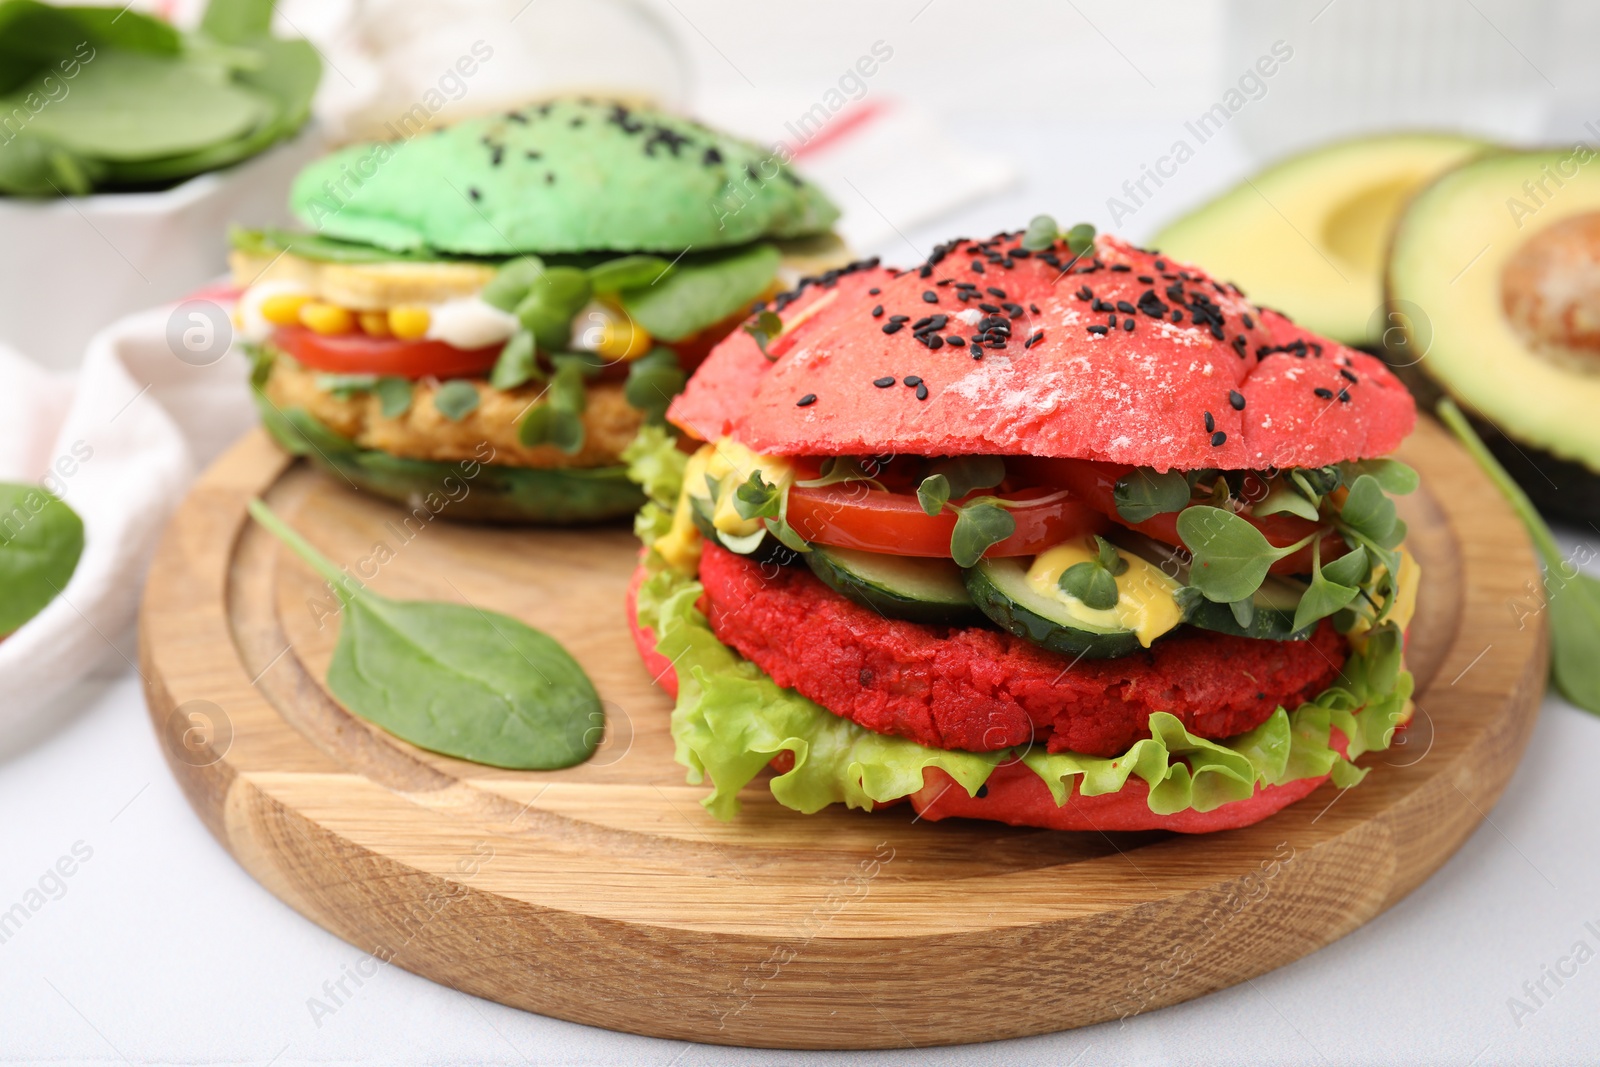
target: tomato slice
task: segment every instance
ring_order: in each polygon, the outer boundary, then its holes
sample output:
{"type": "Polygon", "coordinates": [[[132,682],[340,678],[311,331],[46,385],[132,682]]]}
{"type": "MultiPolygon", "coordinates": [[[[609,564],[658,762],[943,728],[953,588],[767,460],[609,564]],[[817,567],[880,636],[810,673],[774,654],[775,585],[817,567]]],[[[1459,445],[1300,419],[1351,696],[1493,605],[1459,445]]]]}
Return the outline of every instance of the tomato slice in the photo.
{"type": "MultiPolygon", "coordinates": [[[[1115,507],[1114,486],[1121,477],[1135,468],[1130,465],[1071,459],[1030,457],[1017,463],[1018,469],[1039,482],[1063,487],[1119,524],[1141,532],[1168,545],[1184,547],[1177,530],[1178,512],[1161,514],[1141,523],[1130,523],[1120,518],[1115,507]]],[[[1244,512],[1241,517],[1256,527],[1271,544],[1281,548],[1302,540],[1316,529],[1317,524],[1298,516],[1279,514],[1257,517],[1244,512]]],[[[1308,545],[1297,552],[1274,563],[1270,569],[1275,574],[1308,573],[1312,566],[1312,547],[1308,545]]],[[[1331,534],[1324,538],[1321,547],[1321,560],[1329,561],[1346,553],[1348,549],[1341,537],[1331,534]]]]}
{"type": "MultiPolygon", "coordinates": [[[[906,556],[948,557],[956,516],[947,511],[937,516],[927,516],[914,495],[876,490],[859,483],[844,483],[823,487],[794,486],[789,492],[787,517],[790,525],[804,540],[827,545],[906,556]]],[[[985,552],[989,557],[1033,555],[1073,537],[1104,530],[1109,524],[1103,515],[1060,490],[1030,489],[998,495],[1019,505],[1008,510],[1017,523],[1014,534],[985,552]]]]}
{"type": "Polygon", "coordinates": [[[503,345],[468,350],[460,349],[436,340],[408,340],[375,337],[361,333],[322,335],[300,325],[277,329],[273,337],[274,345],[308,368],[331,373],[372,374],[417,379],[432,377],[443,379],[484,376],[492,369],[503,345]]]}

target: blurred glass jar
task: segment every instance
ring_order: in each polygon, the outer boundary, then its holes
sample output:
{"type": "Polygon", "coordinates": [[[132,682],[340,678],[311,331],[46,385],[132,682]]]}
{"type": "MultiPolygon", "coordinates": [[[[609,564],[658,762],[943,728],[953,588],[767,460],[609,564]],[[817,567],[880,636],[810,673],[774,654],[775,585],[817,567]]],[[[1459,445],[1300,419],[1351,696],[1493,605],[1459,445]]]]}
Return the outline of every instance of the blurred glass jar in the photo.
{"type": "Polygon", "coordinates": [[[1226,0],[1220,79],[1226,89],[1278,40],[1293,48],[1293,56],[1266,85],[1265,93],[1237,110],[1230,123],[1247,149],[1259,159],[1275,158],[1311,144],[1365,132],[1399,129],[1453,129],[1508,142],[1536,140],[1549,132],[1562,102],[1562,56],[1554,41],[1569,13],[1593,0],[1298,0],[1226,0]]]}
{"type": "MultiPolygon", "coordinates": [[[[689,94],[689,67],[678,40],[656,14],[638,0],[346,0],[343,18],[331,17],[327,0],[316,0],[318,22],[339,24],[337,31],[309,34],[323,41],[329,68],[316,104],[317,115],[335,141],[390,137],[390,126],[424,108],[432,126],[516,106],[533,99],[567,93],[590,93],[681,109],[689,94]]],[[[304,4],[289,0],[279,8],[291,20],[304,4]]]]}

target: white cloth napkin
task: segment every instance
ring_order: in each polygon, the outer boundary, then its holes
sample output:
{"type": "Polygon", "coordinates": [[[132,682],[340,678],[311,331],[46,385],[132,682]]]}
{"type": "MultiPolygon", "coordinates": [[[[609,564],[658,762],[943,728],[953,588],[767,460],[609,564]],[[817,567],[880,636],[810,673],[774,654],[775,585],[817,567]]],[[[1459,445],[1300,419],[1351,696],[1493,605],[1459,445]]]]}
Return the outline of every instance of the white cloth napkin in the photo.
{"type": "Polygon", "coordinates": [[[246,386],[247,366],[236,352],[204,367],[177,358],[166,338],[175,307],[169,304],[122,319],[94,337],[81,370],[74,377],[49,373],[9,348],[0,346],[0,481],[46,484],[76,510],[86,525],[86,547],[72,579],[62,594],[0,646],[0,746],[32,729],[52,698],[110,657],[119,664],[131,654],[115,646],[134,620],[148,562],[163,529],[198,471],[254,421],[246,386]]]}

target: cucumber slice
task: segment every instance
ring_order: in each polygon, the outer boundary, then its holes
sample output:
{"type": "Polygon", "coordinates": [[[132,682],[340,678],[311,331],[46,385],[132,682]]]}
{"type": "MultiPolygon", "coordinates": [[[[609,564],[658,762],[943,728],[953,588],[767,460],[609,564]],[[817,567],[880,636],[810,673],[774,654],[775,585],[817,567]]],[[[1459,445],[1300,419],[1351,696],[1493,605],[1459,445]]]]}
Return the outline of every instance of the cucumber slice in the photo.
{"type": "Polygon", "coordinates": [[[1185,614],[1185,621],[1200,628],[1231,635],[1280,641],[1305,639],[1312,632],[1310,627],[1295,632],[1292,622],[1306,584],[1276,576],[1269,576],[1253,597],[1254,613],[1248,624],[1241,625],[1229,605],[1206,600],[1195,588],[1185,587],[1177,596],[1185,614]]]}
{"type": "Polygon", "coordinates": [[[817,545],[804,557],[816,576],[833,590],[887,617],[932,625],[956,626],[977,623],[983,619],[968,593],[960,569],[949,559],[905,557],[817,545]]]}
{"type": "Polygon", "coordinates": [[[1053,651],[1069,655],[1093,658],[1112,658],[1133,652],[1141,646],[1133,630],[1101,627],[1075,617],[1070,604],[1042,596],[1033,590],[1026,581],[1027,568],[1019,558],[982,559],[976,566],[965,571],[965,584],[970,596],[979,609],[1000,627],[1053,651]]]}

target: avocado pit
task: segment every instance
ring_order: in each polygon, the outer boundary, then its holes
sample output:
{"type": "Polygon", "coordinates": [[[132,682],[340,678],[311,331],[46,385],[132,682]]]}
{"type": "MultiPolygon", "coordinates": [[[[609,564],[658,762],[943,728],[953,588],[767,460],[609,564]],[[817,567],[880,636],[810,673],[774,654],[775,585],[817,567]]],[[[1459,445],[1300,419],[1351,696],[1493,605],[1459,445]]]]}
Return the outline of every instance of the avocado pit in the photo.
{"type": "Polygon", "coordinates": [[[1556,364],[1583,373],[1600,375],[1600,211],[1563,218],[1536,233],[1510,256],[1501,274],[1501,306],[1510,325],[1529,351],[1556,364]]]}

